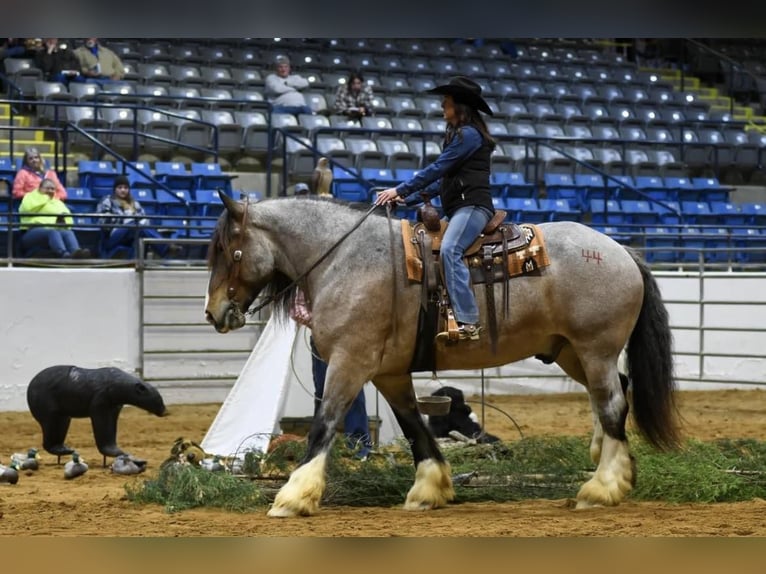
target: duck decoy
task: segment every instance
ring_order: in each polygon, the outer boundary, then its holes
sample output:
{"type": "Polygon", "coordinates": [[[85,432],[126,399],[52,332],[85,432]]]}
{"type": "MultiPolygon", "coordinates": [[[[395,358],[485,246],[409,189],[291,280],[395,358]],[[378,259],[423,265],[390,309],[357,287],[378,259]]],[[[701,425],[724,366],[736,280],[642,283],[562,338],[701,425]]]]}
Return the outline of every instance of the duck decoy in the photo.
{"type": "Polygon", "coordinates": [[[11,461],[17,463],[19,470],[39,470],[39,456],[37,448],[31,448],[25,453],[13,453],[11,456],[11,461]]]}
{"type": "Polygon", "coordinates": [[[116,474],[129,475],[138,474],[145,471],[147,463],[147,461],[135,458],[131,455],[127,454],[116,456],[111,466],[111,471],[116,474]]]}
{"type": "Polygon", "coordinates": [[[11,465],[7,466],[0,464],[0,483],[8,483],[13,485],[17,483],[19,477],[17,465],[14,461],[11,465]]]}
{"type": "Polygon", "coordinates": [[[77,452],[72,453],[72,460],[67,462],[64,466],[64,475],[66,479],[73,479],[86,473],[88,469],[88,465],[82,460],[77,452]]]}

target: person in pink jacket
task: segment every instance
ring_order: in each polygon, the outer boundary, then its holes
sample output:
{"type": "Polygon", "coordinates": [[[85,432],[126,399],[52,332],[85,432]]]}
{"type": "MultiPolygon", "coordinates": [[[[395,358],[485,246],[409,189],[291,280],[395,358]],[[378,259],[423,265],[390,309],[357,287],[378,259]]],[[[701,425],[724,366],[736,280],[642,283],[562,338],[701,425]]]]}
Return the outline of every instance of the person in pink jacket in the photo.
{"type": "Polygon", "coordinates": [[[17,173],[14,179],[12,193],[13,198],[18,199],[22,199],[28,192],[38,189],[43,179],[50,179],[56,184],[55,199],[63,200],[67,198],[67,192],[53,169],[45,169],[41,156],[36,148],[28,148],[24,154],[22,167],[17,173]]]}

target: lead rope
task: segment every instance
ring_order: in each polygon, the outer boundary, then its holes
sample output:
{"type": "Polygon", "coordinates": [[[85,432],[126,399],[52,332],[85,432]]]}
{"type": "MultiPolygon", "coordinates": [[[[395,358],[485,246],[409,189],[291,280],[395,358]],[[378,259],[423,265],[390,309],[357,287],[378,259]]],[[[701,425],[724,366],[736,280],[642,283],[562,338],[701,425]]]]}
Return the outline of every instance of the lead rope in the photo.
{"type": "Polygon", "coordinates": [[[305,271],[284,288],[277,293],[269,296],[257,306],[244,312],[245,315],[252,315],[271,303],[283,294],[290,290],[294,286],[303,279],[329,256],[335,248],[336,248],[364,222],[369,215],[375,210],[377,206],[373,205],[357,222],[354,226],[345,233],[315,262],[305,271]]]}

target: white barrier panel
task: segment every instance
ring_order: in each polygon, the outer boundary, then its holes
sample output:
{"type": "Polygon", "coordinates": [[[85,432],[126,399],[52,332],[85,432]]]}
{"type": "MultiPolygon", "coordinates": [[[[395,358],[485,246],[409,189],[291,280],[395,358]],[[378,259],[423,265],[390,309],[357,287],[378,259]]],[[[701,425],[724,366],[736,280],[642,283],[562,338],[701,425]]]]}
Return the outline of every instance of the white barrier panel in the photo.
{"type": "Polygon", "coordinates": [[[134,269],[65,269],[0,268],[0,315],[2,319],[2,337],[0,341],[0,410],[11,411],[27,410],[26,387],[33,376],[44,368],[58,364],[71,364],[87,368],[114,366],[133,373],[139,365],[139,319],[138,306],[140,302],[138,275],[134,269]]]}
{"type": "MultiPolygon", "coordinates": [[[[133,373],[142,363],[140,308],[145,305],[147,322],[188,323],[179,327],[155,327],[144,331],[147,355],[143,358],[147,380],[156,377],[169,403],[223,402],[234,380],[244,366],[260,331],[254,326],[228,335],[219,335],[201,319],[207,276],[205,269],[150,271],[152,299],[141,302],[140,274],[132,269],[41,269],[0,267],[0,310],[3,319],[0,344],[0,411],[26,410],[26,388],[31,378],[43,368],[56,364],[73,364],[84,367],[114,366],[133,373]],[[149,355],[149,350],[177,347],[178,353],[149,355]]],[[[675,344],[676,371],[682,389],[747,387],[766,383],[766,275],[759,273],[709,273],[702,282],[696,273],[657,272],[657,278],[669,311],[675,344]]],[[[531,359],[484,372],[484,392],[497,394],[580,391],[581,387],[563,375],[557,367],[531,359]]],[[[454,385],[469,393],[482,390],[481,371],[438,373],[438,381],[432,381],[429,372],[415,376],[418,392],[430,392],[440,384],[454,385]]]]}

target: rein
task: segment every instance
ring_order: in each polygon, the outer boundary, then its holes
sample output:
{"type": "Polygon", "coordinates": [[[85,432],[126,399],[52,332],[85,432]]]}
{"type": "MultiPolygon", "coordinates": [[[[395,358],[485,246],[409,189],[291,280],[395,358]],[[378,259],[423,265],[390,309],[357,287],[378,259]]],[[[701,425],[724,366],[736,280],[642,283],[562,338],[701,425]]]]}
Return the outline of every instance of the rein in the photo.
{"type": "MultiPolygon", "coordinates": [[[[378,206],[374,205],[346,232],[316,261],[311,266],[292,281],[284,288],[277,293],[271,295],[251,309],[244,311],[244,315],[253,315],[268,305],[295,286],[320,264],[349,236],[360,226],[375,209],[378,206]]],[[[239,273],[239,264],[242,258],[242,250],[237,249],[232,252],[232,260],[236,264],[235,271],[231,278],[236,279],[239,273]]],[[[232,298],[232,294],[236,292],[236,289],[230,285],[227,290],[230,301],[237,303],[232,298]]],[[[245,226],[249,203],[246,207],[242,222],[243,230],[245,226]]]]}

